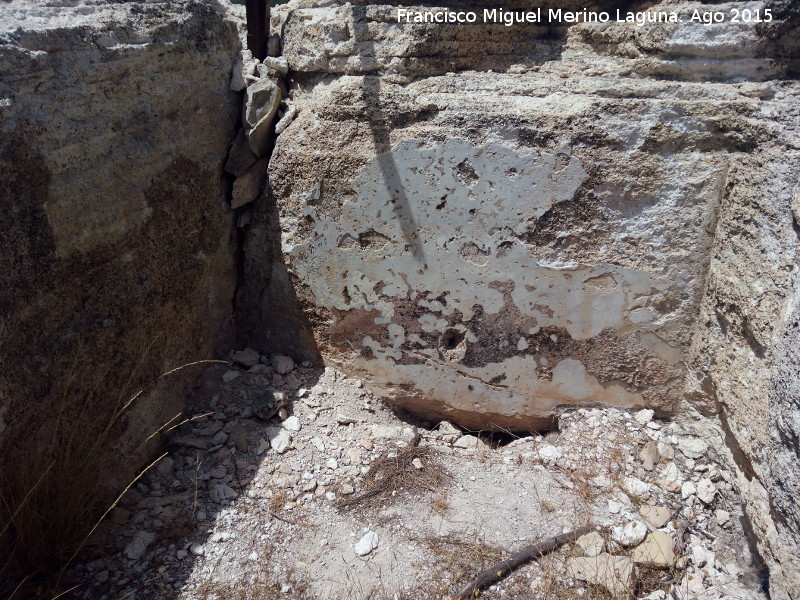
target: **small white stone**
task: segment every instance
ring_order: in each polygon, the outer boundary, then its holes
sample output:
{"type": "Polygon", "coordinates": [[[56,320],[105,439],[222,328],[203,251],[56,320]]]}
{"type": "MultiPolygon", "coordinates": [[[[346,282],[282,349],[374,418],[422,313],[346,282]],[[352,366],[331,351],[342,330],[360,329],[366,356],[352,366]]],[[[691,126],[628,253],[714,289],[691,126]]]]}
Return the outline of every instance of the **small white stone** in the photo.
{"type": "Polygon", "coordinates": [[[361,556],[365,556],[369,554],[378,547],[378,537],[376,533],[372,531],[368,531],[356,544],[354,548],[356,555],[361,556]]]}
{"type": "Polygon", "coordinates": [[[608,509],[609,513],[614,514],[619,514],[624,505],[613,500],[608,500],[608,509]]]}
{"type": "Polygon", "coordinates": [[[293,432],[297,432],[301,430],[301,425],[299,420],[297,416],[290,416],[283,421],[281,425],[283,428],[293,432]]]}
{"type": "Polygon", "coordinates": [[[643,497],[647,495],[649,491],[649,484],[648,484],[637,478],[633,477],[626,477],[623,481],[623,489],[628,493],[633,496],[643,497]]]}
{"type": "Polygon", "coordinates": [[[634,414],[634,418],[640,425],[645,425],[651,421],[654,415],[654,411],[650,409],[643,409],[634,414]]]}
{"type": "Polygon", "coordinates": [[[476,436],[468,435],[463,435],[455,441],[453,445],[457,448],[467,449],[476,448],[480,442],[476,436]]]}
{"type": "Polygon", "coordinates": [[[338,469],[338,461],[334,458],[331,457],[326,460],[326,467],[330,469],[334,470],[338,469]]]}
{"type": "Polygon", "coordinates": [[[697,485],[697,493],[698,497],[703,503],[708,505],[712,503],[716,494],[716,487],[710,479],[706,478],[701,478],[697,485]]]}
{"type": "Polygon", "coordinates": [[[290,432],[282,427],[271,427],[265,430],[270,441],[270,446],[276,453],[281,454],[285,453],[290,447],[292,439],[290,432]]]}
{"type": "Polygon", "coordinates": [[[715,518],[718,524],[722,526],[726,525],[730,520],[730,512],[720,509],[716,509],[714,515],[715,513],[715,518]]]}
{"type": "Polygon", "coordinates": [[[639,521],[633,521],[624,526],[616,527],[612,528],[612,538],[617,542],[624,546],[632,546],[641,542],[647,534],[648,530],[645,524],[639,521]]]}
{"type": "Polygon", "coordinates": [[[674,448],[671,444],[663,442],[657,442],[657,449],[660,456],[666,460],[670,461],[674,459],[674,448]]]}
{"type": "Polygon", "coordinates": [[[697,493],[697,489],[694,483],[690,481],[682,483],[681,490],[681,495],[683,499],[687,499],[693,495],[697,493]]]}
{"type": "Polygon", "coordinates": [[[688,458],[693,459],[701,458],[708,451],[708,444],[700,438],[688,436],[679,438],[678,445],[681,452],[688,458]]]}
{"type": "Polygon", "coordinates": [[[420,469],[420,470],[424,468],[424,466],[422,462],[419,458],[415,458],[412,460],[412,464],[416,469],[420,469]]]}
{"type": "Polygon", "coordinates": [[[556,447],[550,444],[546,444],[538,450],[538,454],[540,458],[544,461],[555,461],[559,460],[562,456],[561,451],[556,447]]]}

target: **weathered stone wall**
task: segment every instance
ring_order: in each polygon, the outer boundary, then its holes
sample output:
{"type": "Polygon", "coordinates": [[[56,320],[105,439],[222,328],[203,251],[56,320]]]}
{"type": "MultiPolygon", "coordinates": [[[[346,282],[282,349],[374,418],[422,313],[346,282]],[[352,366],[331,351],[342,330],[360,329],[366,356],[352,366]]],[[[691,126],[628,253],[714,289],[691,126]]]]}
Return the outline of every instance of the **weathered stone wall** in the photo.
{"type": "Polygon", "coordinates": [[[692,358],[696,368],[689,380],[688,395],[708,412],[720,414],[741,471],[741,490],[764,557],[770,565],[775,598],[795,598],[787,590],[800,590],[796,560],[800,547],[800,512],[795,504],[800,487],[800,447],[798,443],[800,416],[800,395],[798,391],[798,262],[800,251],[798,211],[800,183],[800,98],[796,84],[785,84],[759,103],[758,118],[765,123],[758,150],[732,164],[722,204],[692,358]]]}
{"type": "MultiPolygon", "coordinates": [[[[189,361],[210,357],[216,348],[227,348],[232,340],[232,301],[235,279],[232,213],[228,206],[229,186],[221,167],[238,117],[239,99],[229,88],[230,67],[240,44],[236,28],[211,4],[203,2],[55,3],[10,2],[0,8],[0,250],[3,285],[0,291],[0,398],[9,433],[34,408],[46,416],[66,398],[87,398],[93,414],[103,415],[163,372],[189,361]]],[[[127,415],[127,442],[140,441],[183,407],[181,374],[138,400],[127,415]]]]}
{"type": "MultiPolygon", "coordinates": [[[[652,10],[681,10],[681,24],[584,24],[571,27],[476,25],[397,25],[392,6],[314,7],[315,2],[296,2],[277,16],[290,69],[289,103],[300,114],[275,143],[266,196],[254,205],[247,236],[240,309],[256,346],[268,347],[276,338],[265,321],[267,306],[299,304],[325,360],[363,379],[394,402],[422,415],[447,417],[470,427],[541,427],[560,405],[591,402],[652,407],[664,415],[677,412],[684,398],[709,415],[720,415],[741,474],[740,487],[759,549],[770,568],[773,598],[795,598],[799,525],[794,499],[798,493],[797,286],[798,178],[798,10],[791,2],[663,3],[652,10]],[[692,9],[726,11],[734,7],[774,11],[774,23],[698,26],[687,21],[692,9]],[[280,275],[269,284],[263,274],[271,256],[280,256],[280,275]],[[280,228],[282,250],[269,246],[264,233],[280,228]]],[[[304,339],[295,339],[296,352],[304,353],[304,339]]]]}
{"type": "MultiPolygon", "coordinates": [[[[751,24],[700,34],[688,23],[644,26],[587,24],[572,27],[477,25],[399,25],[393,7],[346,7],[290,10],[283,21],[283,49],[295,82],[289,94],[300,115],[278,139],[270,165],[269,199],[256,206],[246,247],[244,289],[267,260],[263,231],[280,216],[284,260],[325,357],[347,371],[363,376],[384,394],[417,413],[451,418],[471,427],[543,427],[559,405],[590,402],[652,407],[665,414],[673,411],[683,395],[685,355],[691,343],[720,202],[734,155],[746,155],[757,145],[758,128],[753,119],[760,93],[771,93],[771,80],[785,72],[785,64],[758,54],[764,44],[751,24]]],[[[700,3],[681,6],[684,16],[700,3]]]]}

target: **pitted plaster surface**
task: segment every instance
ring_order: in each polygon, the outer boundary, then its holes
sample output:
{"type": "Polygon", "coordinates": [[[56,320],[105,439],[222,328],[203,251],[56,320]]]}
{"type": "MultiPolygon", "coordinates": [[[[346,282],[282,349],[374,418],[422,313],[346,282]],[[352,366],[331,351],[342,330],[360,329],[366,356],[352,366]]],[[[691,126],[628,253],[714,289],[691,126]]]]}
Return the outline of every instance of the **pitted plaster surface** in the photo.
{"type": "Polygon", "coordinates": [[[378,386],[411,388],[426,397],[449,397],[448,405],[457,410],[542,417],[559,404],[594,401],[626,406],[642,404],[641,395],[613,382],[599,383],[576,358],[565,358],[548,367],[546,377],[532,337],[544,327],[562,330],[573,340],[588,340],[606,329],[625,331],[654,324],[655,314],[644,306],[656,283],[648,272],[607,264],[549,263],[537,257],[525,241],[526,231],[554,205],[571,199],[587,177],[580,160],[567,151],[548,153],[491,143],[478,147],[457,138],[436,145],[411,138],[373,160],[354,179],[355,199],[345,202],[337,219],[323,217],[311,202],[302,217],[313,220],[313,232],[295,246],[287,236],[283,243],[299,278],[311,288],[317,306],[331,310],[352,346],[363,351],[355,366],[368,372],[378,386]],[[513,327],[521,328],[512,348],[501,349],[510,330],[506,324],[493,333],[474,331],[472,326],[501,313],[514,314],[513,327]],[[464,363],[469,346],[500,347],[505,360],[464,363]],[[342,325],[357,314],[358,325],[342,325]]]}

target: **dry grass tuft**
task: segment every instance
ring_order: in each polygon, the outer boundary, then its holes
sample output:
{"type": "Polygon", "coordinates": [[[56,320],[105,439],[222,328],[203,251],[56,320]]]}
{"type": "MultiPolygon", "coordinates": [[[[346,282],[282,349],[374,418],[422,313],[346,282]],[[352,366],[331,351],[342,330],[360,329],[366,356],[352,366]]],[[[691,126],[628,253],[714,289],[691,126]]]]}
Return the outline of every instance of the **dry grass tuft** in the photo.
{"type": "Polygon", "coordinates": [[[423,493],[439,493],[441,486],[451,477],[439,459],[436,451],[430,448],[412,446],[389,452],[372,462],[363,482],[363,487],[360,493],[338,500],[339,508],[351,508],[355,506],[364,506],[375,509],[397,497],[423,493]],[[419,469],[413,464],[416,459],[422,463],[423,468],[419,469]]]}
{"type": "Polygon", "coordinates": [[[461,587],[468,584],[481,571],[497,563],[509,554],[505,551],[488,545],[478,540],[466,540],[452,535],[447,536],[430,536],[420,540],[432,553],[436,558],[438,575],[435,581],[429,581],[423,588],[415,590],[408,598],[434,598],[452,596],[461,587]]]}
{"type": "Polygon", "coordinates": [[[3,441],[0,475],[0,597],[19,599],[26,598],[54,598],[68,586],[64,578],[67,568],[78,552],[90,542],[102,519],[119,500],[119,493],[134,471],[133,459],[126,462],[116,449],[130,408],[149,387],[163,378],[192,365],[216,361],[200,361],[186,364],[161,375],[131,396],[123,389],[116,398],[104,398],[102,380],[91,393],[85,393],[77,380],[79,370],[76,358],[71,376],[43,402],[22,415],[3,441]]]}

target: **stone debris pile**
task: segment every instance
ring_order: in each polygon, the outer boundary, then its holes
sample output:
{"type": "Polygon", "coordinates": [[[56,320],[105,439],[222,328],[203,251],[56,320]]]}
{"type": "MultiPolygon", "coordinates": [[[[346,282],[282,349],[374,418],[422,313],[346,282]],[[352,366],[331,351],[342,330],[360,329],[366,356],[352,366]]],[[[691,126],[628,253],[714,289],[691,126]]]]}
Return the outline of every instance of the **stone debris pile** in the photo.
{"type": "Polygon", "coordinates": [[[655,420],[651,410],[632,414],[616,409],[585,408],[561,414],[558,431],[521,437],[476,435],[447,422],[403,422],[358,382],[330,369],[320,369],[283,355],[261,356],[250,348],[231,353],[229,365],[209,367],[193,395],[190,420],[176,429],[168,442],[169,454],[144,476],[113,512],[106,526],[117,542],[117,551],[76,566],[85,598],[115,598],[130,594],[155,598],[200,599],[215,589],[221,596],[245,584],[300,598],[367,598],[380,586],[411,598],[441,597],[452,593],[488,564],[474,564],[468,574],[448,565],[454,545],[469,539],[505,557],[535,540],[588,524],[598,528],[555,554],[527,566],[483,593],[482,598],[525,597],[559,589],[573,598],[600,590],[612,597],[659,600],[764,599],[739,523],[741,513],[735,494],[736,476],[722,454],[719,428],[698,418],[691,424],[655,420]],[[442,488],[408,494],[401,485],[368,504],[370,467],[414,449],[433,453],[411,461],[409,470],[443,469],[442,488]]]}
{"type": "MultiPolygon", "coordinates": [[[[261,62],[253,57],[251,52],[244,47],[234,63],[230,84],[233,91],[243,92],[242,126],[230,148],[224,170],[235,178],[231,200],[231,209],[239,209],[256,200],[262,191],[267,171],[270,150],[277,136],[287,128],[297,114],[297,109],[289,100],[285,79],[289,69],[286,59],[280,56],[267,56],[261,62]]],[[[271,51],[277,53],[281,45],[275,40],[270,45],[271,51]]]]}

